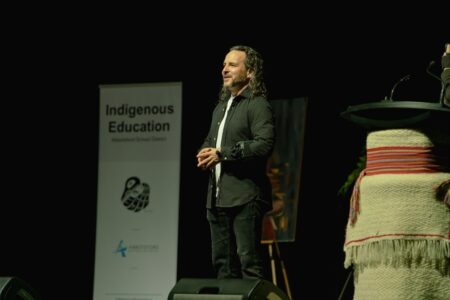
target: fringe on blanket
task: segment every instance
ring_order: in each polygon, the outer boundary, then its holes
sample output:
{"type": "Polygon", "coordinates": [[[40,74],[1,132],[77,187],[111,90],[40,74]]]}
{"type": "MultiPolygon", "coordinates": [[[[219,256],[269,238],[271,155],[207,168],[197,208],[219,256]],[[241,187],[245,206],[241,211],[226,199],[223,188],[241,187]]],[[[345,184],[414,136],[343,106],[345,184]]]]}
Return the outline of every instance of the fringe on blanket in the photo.
{"type": "Polygon", "coordinates": [[[416,240],[394,239],[392,240],[382,240],[364,244],[351,246],[344,248],[346,254],[344,267],[347,268],[354,264],[360,267],[376,266],[381,264],[395,266],[409,266],[423,262],[431,262],[438,269],[448,269],[450,266],[450,240],[416,240]]]}

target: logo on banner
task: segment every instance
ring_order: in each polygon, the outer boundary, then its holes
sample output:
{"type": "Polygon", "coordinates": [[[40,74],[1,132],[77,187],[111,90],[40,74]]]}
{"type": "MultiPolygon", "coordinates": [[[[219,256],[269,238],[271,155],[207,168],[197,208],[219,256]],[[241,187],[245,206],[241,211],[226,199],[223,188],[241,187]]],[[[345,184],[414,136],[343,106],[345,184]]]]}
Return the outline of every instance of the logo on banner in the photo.
{"type": "Polygon", "coordinates": [[[127,257],[127,253],[131,252],[132,253],[151,253],[158,252],[159,250],[159,245],[155,244],[133,244],[127,245],[124,240],[120,240],[114,252],[115,253],[119,253],[121,257],[127,257]]]}
{"type": "Polygon", "coordinates": [[[120,253],[122,257],[126,257],[127,248],[126,245],[125,245],[123,240],[122,239],[119,243],[118,247],[116,249],[115,253],[120,253]]]}
{"type": "Polygon", "coordinates": [[[141,180],[137,177],[133,176],[126,180],[124,190],[122,195],[121,200],[123,204],[126,208],[135,212],[139,212],[147,207],[149,203],[150,187],[147,183],[141,183],[141,180]]]}

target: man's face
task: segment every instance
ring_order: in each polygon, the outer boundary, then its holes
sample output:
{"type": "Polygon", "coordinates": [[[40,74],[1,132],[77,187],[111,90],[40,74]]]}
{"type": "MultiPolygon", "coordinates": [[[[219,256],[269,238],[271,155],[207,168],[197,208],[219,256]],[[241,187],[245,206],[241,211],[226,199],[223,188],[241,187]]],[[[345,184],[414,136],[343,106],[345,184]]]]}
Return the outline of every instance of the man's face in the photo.
{"type": "Polygon", "coordinates": [[[223,79],[223,86],[227,88],[232,94],[236,94],[238,92],[247,85],[251,77],[250,71],[246,69],[244,62],[246,58],[246,54],[242,51],[232,50],[226,56],[223,65],[222,73],[223,79]]]}

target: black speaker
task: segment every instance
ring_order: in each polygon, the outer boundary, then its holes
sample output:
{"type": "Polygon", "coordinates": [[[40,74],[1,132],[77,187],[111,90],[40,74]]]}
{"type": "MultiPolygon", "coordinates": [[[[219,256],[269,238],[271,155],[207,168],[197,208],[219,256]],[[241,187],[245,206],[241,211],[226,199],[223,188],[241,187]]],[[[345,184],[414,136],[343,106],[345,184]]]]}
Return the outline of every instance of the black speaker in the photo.
{"type": "Polygon", "coordinates": [[[21,279],[17,277],[0,277],[0,300],[36,300],[40,299],[37,294],[35,290],[21,279]]]}
{"type": "Polygon", "coordinates": [[[169,293],[168,300],[252,300],[290,300],[286,294],[280,289],[268,281],[261,279],[209,279],[185,278],[179,280],[169,293]]]}

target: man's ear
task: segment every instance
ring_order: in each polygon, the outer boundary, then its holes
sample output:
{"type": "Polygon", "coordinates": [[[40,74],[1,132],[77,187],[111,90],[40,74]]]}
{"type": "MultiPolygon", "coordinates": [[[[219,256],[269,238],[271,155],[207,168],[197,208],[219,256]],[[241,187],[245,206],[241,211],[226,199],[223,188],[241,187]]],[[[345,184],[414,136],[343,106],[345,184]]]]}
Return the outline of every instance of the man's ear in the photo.
{"type": "Polygon", "coordinates": [[[251,69],[247,70],[247,78],[249,79],[253,78],[254,73],[253,70],[249,70],[251,69]]]}

